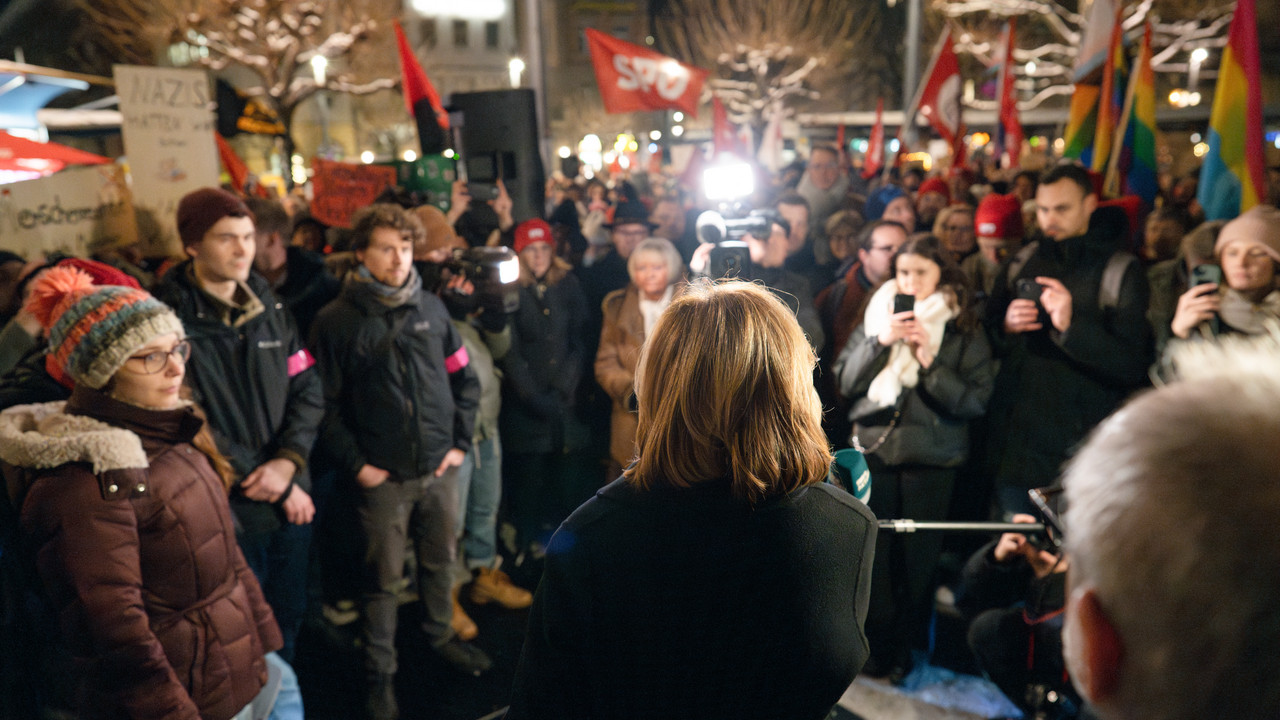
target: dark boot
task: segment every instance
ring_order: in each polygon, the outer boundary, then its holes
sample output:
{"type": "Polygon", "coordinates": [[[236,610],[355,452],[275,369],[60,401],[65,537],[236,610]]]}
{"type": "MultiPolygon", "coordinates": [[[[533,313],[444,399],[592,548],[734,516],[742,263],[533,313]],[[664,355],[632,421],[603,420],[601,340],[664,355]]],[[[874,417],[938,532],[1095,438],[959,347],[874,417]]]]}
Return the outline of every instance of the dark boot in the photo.
{"type": "Polygon", "coordinates": [[[368,720],[397,720],[399,716],[398,706],[395,694],[394,675],[389,673],[371,673],[369,678],[366,701],[366,713],[368,720]]]}

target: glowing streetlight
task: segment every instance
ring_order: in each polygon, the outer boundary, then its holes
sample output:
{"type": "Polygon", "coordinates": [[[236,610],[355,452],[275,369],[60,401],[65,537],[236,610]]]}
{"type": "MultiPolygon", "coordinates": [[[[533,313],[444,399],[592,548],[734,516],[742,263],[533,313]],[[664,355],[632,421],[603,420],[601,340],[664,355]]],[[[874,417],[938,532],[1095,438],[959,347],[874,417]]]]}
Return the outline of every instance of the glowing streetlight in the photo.
{"type": "Polygon", "coordinates": [[[366,150],[361,153],[360,157],[361,161],[365,164],[370,164],[374,162],[375,156],[372,151],[366,150]]]}
{"type": "Polygon", "coordinates": [[[522,74],[526,68],[525,62],[519,57],[514,57],[509,60],[508,66],[510,79],[512,88],[519,88],[521,83],[521,78],[522,74]]]}
{"type": "Polygon", "coordinates": [[[326,83],[328,61],[327,57],[320,54],[314,54],[310,61],[315,82],[319,86],[323,87],[326,83]]]}

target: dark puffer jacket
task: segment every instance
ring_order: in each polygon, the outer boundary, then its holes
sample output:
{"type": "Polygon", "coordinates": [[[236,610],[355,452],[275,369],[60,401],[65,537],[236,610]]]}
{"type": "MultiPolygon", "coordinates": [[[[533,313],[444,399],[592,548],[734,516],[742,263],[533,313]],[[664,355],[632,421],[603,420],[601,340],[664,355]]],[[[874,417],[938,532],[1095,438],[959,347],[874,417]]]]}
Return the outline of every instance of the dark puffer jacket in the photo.
{"type": "Polygon", "coordinates": [[[885,436],[884,443],[872,451],[888,465],[916,464],[937,467],[957,467],[967,459],[969,451],[969,422],[982,416],[992,393],[995,373],[989,343],[980,328],[964,332],[953,321],[947,324],[937,355],[929,368],[920,370],[918,384],[912,388],[905,388],[899,398],[900,416],[895,426],[890,430],[894,408],[878,409],[866,396],[870,384],[886,365],[890,355],[890,348],[881,345],[877,337],[866,337],[862,323],[855,329],[834,367],[841,396],[854,403],[849,415],[861,442],[870,448],[880,437],[885,436]]]}
{"type": "Polygon", "coordinates": [[[204,456],[189,443],[202,424],[189,408],[159,412],[130,406],[95,391],[79,387],[62,411],[62,403],[20,406],[0,415],[0,457],[30,483],[20,510],[23,533],[76,664],[79,713],[82,718],[214,720],[230,718],[254,698],[266,681],[265,653],[280,648],[282,641],[275,619],[237,545],[223,484],[204,456]]]}
{"type": "Polygon", "coordinates": [[[400,480],[426,476],[436,469],[450,449],[470,450],[481,388],[462,341],[443,303],[436,296],[419,289],[404,303],[391,307],[380,302],[371,281],[356,281],[356,272],[348,273],[341,296],[316,315],[311,342],[323,380],[328,409],[321,431],[322,448],[353,478],[366,463],[388,471],[400,480]]]}

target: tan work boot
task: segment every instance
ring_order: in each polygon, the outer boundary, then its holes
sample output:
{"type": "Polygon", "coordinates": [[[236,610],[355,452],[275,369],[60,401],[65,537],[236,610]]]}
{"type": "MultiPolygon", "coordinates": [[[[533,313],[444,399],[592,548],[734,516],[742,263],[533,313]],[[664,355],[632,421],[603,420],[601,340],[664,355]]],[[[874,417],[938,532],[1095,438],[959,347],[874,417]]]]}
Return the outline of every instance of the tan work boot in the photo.
{"type": "Polygon", "coordinates": [[[477,604],[484,604],[494,602],[507,609],[521,609],[529,607],[532,603],[532,594],[528,591],[514,585],[506,574],[497,569],[479,568],[474,580],[471,584],[469,596],[471,600],[477,604]]]}
{"type": "Polygon", "coordinates": [[[452,595],[453,609],[450,625],[457,637],[466,643],[478,636],[478,628],[474,621],[468,616],[460,604],[458,598],[458,587],[454,587],[452,595]]]}

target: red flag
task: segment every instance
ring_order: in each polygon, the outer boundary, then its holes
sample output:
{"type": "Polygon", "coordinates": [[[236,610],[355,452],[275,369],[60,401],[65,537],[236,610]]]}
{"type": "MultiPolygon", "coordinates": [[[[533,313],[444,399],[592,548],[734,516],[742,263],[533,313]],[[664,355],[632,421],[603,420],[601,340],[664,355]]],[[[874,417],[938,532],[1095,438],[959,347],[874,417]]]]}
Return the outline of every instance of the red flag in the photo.
{"type": "Polygon", "coordinates": [[[674,59],[643,47],[622,41],[593,29],[585,30],[600,93],[607,113],[625,113],[634,111],[676,109],[697,117],[697,106],[708,72],[679,62],[674,59]]]}
{"type": "Polygon", "coordinates": [[[398,47],[402,78],[402,89],[407,108],[417,121],[420,142],[423,155],[441,153],[447,145],[446,133],[449,129],[449,120],[437,92],[427,77],[405,36],[400,23],[396,20],[394,26],[398,47]]]}
{"type": "Polygon", "coordinates": [[[230,177],[232,187],[239,193],[243,194],[246,181],[249,173],[247,167],[220,133],[214,131],[220,161],[230,177]]]}
{"type": "Polygon", "coordinates": [[[719,97],[713,95],[712,99],[713,113],[713,147],[714,153],[717,157],[722,153],[739,154],[742,146],[741,139],[729,121],[727,111],[719,97]]]}
{"type": "Polygon", "coordinates": [[[865,179],[870,179],[880,172],[884,164],[884,140],[883,111],[883,97],[877,100],[876,118],[870,136],[864,162],[864,167],[860,176],[865,179]]]}
{"type": "Polygon", "coordinates": [[[1008,153],[1011,168],[1019,165],[1021,147],[1024,137],[1016,102],[1016,91],[1014,85],[1014,58],[1013,53],[1015,45],[1016,19],[1011,17],[1006,25],[999,79],[999,126],[997,136],[1003,136],[998,146],[1008,153]]]}
{"type": "MultiPolygon", "coordinates": [[[[925,84],[919,94],[918,110],[927,117],[935,131],[954,148],[964,133],[960,110],[961,92],[961,78],[958,59],[955,52],[949,28],[940,39],[926,77],[925,84]]],[[[914,123],[914,110],[905,121],[914,123]]]]}

